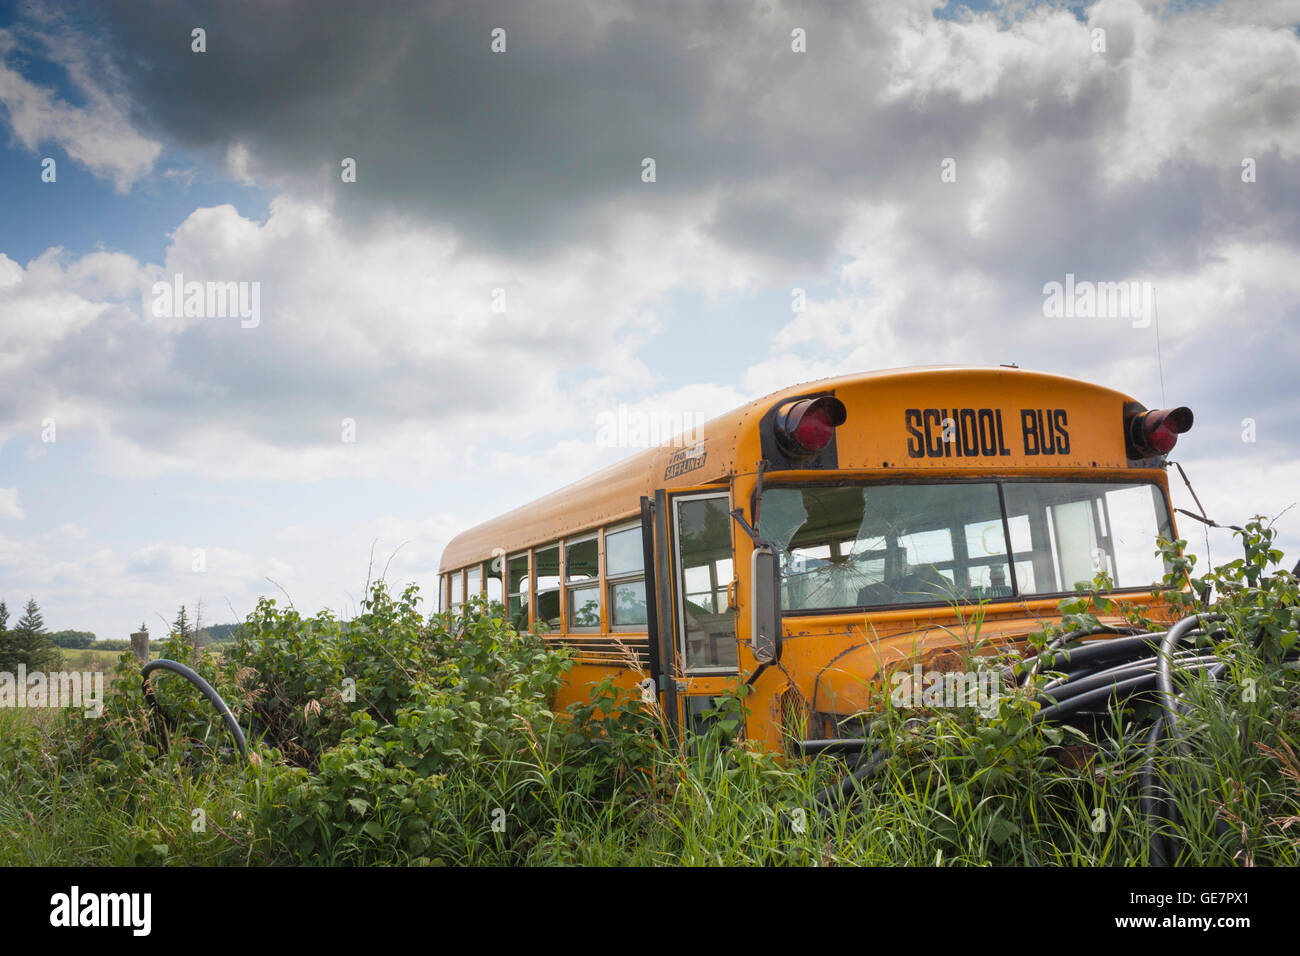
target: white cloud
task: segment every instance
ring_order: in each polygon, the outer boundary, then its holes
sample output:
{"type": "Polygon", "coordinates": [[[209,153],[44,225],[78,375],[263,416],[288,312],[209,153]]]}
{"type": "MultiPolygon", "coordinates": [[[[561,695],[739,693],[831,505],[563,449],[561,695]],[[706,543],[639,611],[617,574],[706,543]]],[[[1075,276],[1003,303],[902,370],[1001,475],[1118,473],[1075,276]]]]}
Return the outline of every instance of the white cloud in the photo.
{"type": "MultiPolygon", "coordinates": [[[[1221,525],[1243,525],[1257,515],[1275,523],[1279,536],[1274,545],[1285,552],[1284,568],[1290,571],[1300,560],[1300,499],[1292,479],[1300,465],[1300,457],[1280,458],[1271,453],[1268,445],[1252,449],[1239,443],[1240,451],[1235,457],[1199,455],[1192,461],[1183,456],[1189,479],[1209,518],[1221,525]]],[[[1194,518],[1179,514],[1176,518],[1181,537],[1188,541],[1188,550],[1198,556],[1197,574],[1242,556],[1240,540],[1230,530],[1209,528],[1194,518]]],[[[1199,514],[1197,504],[1175,470],[1171,469],[1169,480],[1174,506],[1199,514]]],[[[1184,439],[1192,444],[1195,430],[1184,439]]]]}
{"type": "Polygon", "coordinates": [[[22,519],[25,515],[19,503],[19,488],[0,488],[0,518],[15,519],[22,519]]]}
{"type": "Polygon", "coordinates": [[[15,370],[48,357],[61,341],[85,328],[110,307],[107,303],[88,298],[77,291],[94,271],[96,255],[76,263],[78,276],[67,273],[62,264],[63,250],[51,249],[23,268],[0,252],[0,369],[15,370]]]}
{"type": "MultiPolygon", "coordinates": [[[[129,120],[127,106],[101,86],[79,59],[69,58],[64,64],[77,88],[86,101],[86,106],[74,106],[64,101],[53,91],[30,82],[5,62],[18,47],[14,32],[0,29],[0,104],[4,109],[12,133],[23,146],[35,153],[48,144],[56,144],[95,175],[112,180],[118,192],[127,192],[133,183],[150,172],[162,148],[162,144],[137,133],[129,120]]],[[[74,48],[59,44],[54,50],[67,54],[74,48]]]]}
{"type": "Polygon", "coordinates": [[[445,466],[447,450],[523,435],[542,440],[587,427],[599,410],[642,396],[665,378],[636,353],[655,337],[658,298],[672,288],[693,287],[716,293],[745,285],[754,277],[688,223],[666,240],[633,218],[613,249],[576,251],[557,260],[527,265],[461,248],[446,231],[394,220],[372,233],[354,234],[323,205],[280,196],[262,224],[245,218],[231,205],[197,209],[174,230],[163,267],[146,265],[120,254],[95,253],[72,261],[51,249],[24,268],[0,257],[0,333],[17,398],[8,421],[0,417],[0,434],[30,434],[31,423],[49,415],[100,436],[100,464],[113,474],[140,477],[174,471],[309,480],[338,475],[435,474],[445,466]],[[153,283],[172,283],[179,273],[185,282],[256,282],[262,307],[257,327],[243,328],[239,317],[158,317],[153,310],[153,283]],[[561,381],[560,369],[584,366],[591,372],[561,381]],[[355,442],[345,440],[344,420],[354,422],[355,442]],[[492,309],[499,288],[505,309],[492,309]]]}
{"type": "Polygon", "coordinates": [[[251,169],[252,163],[252,157],[246,145],[242,143],[232,143],[227,150],[225,158],[226,169],[235,180],[244,185],[253,185],[256,181],[251,169]]]}

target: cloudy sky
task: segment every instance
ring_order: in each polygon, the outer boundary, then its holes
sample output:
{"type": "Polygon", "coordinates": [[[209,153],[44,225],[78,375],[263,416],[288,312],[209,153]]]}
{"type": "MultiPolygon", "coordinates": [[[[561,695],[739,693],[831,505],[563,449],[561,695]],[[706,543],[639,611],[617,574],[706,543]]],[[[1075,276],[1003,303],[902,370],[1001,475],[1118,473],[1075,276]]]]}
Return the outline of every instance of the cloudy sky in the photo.
{"type": "MultiPolygon", "coordinates": [[[[598,421],[621,404],[649,413],[712,416],[783,385],[850,371],[929,363],[1017,364],[1112,385],[1149,405],[1189,404],[1198,421],[1176,450],[1210,516],[1224,523],[1283,512],[1300,490],[1300,0],[963,4],[921,0],[359,3],[284,0],[274,3],[0,3],[0,596],[12,607],[35,595],[50,626],[120,637],[201,598],[209,623],[241,619],[263,592],[348,615],[360,599],[371,548],[392,579],[418,581],[431,597],[441,548],[457,532],[632,452],[598,441],[598,421]],[[1069,273],[1084,281],[1140,281],[1157,292],[1158,324],[1125,317],[1047,317],[1042,288],[1069,273]],[[258,283],[257,318],[159,314],[155,282],[186,280],[258,283]]],[[[1300,558],[1300,507],[1278,520],[1283,548],[1300,558]]],[[[1232,557],[1231,540],[1211,533],[1212,557],[1232,557]]],[[[1181,528],[1203,554],[1206,535],[1187,518],[1181,528]]],[[[1179,481],[1174,504],[1192,506],[1179,481]]]]}

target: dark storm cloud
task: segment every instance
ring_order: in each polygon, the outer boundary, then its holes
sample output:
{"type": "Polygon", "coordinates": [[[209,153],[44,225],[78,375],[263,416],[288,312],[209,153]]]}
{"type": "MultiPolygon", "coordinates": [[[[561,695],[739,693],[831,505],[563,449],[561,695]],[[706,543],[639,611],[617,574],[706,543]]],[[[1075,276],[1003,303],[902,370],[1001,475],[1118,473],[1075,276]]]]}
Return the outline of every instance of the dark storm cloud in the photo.
{"type": "Polygon", "coordinates": [[[223,154],[232,144],[246,144],[259,175],[290,189],[335,190],[343,156],[358,160],[358,182],[337,192],[344,211],[396,210],[451,224],[469,239],[516,251],[560,238],[597,238],[603,223],[589,213],[611,200],[637,200],[642,157],[653,156],[660,167],[654,197],[665,201],[714,181],[722,170],[739,175],[760,159],[746,140],[744,90],[721,90],[716,72],[725,49],[691,46],[691,29],[703,19],[705,31],[718,30],[729,16],[748,21],[746,5],[652,5],[645,14],[601,24],[608,8],[567,3],[459,4],[313,2],[215,5],[201,11],[158,5],[125,4],[99,14],[143,124],[184,145],[223,154]],[[191,53],[189,33],[198,24],[207,29],[207,54],[191,53]],[[492,54],[489,35],[496,26],[507,30],[507,53],[492,54]]]}
{"type": "MultiPolygon", "coordinates": [[[[735,267],[749,282],[812,285],[855,252],[843,246],[843,229],[866,204],[894,208],[891,269],[868,277],[871,288],[897,292],[889,319],[925,361],[946,340],[998,342],[1009,316],[1028,321],[1014,355],[961,355],[964,360],[1019,358],[1058,348],[1040,318],[1044,283],[1072,274],[1092,282],[1196,272],[1238,238],[1295,248],[1300,238],[1300,174],[1291,140],[1270,133],[1295,128],[1300,75],[1264,27],[1249,36],[1281,66],[1263,75],[1246,51],[1209,62],[1224,34],[1211,20],[1153,18],[1136,6],[1110,2],[1092,8],[1108,31],[1108,52],[1091,53],[1088,28],[1066,13],[1031,10],[1007,23],[935,24],[925,4],[821,3],[774,5],[676,0],[630,6],[552,2],[369,5],[293,1],[270,4],[121,4],[83,9],[102,26],[93,58],[124,84],[140,128],[222,161],[233,146],[247,149],[251,173],[270,190],[335,201],[354,249],[372,244],[390,213],[451,228],[465,252],[525,265],[578,248],[608,257],[614,230],[639,215],[666,233],[694,228],[752,259],[735,267]],[[948,278],[974,272],[993,291],[976,311],[945,295],[948,278]],[[1189,65],[1213,69],[1215,83],[1182,93],[1189,65]],[[357,184],[339,183],[339,160],[348,155],[360,164],[357,184]],[[1258,159],[1258,182],[1243,185],[1238,164],[1244,154],[1258,159]],[[207,53],[190,52],[190,30],[207,30],[207,53]],[[790,51],[792,28],[807,30],[807,54],[790,51]],[[957,183],[939,181],[944,157],[958,161],[957,183]],[[657,160],[657,183],[640,182],[644,156],[657,160]],[[507,30],[507,53],[490,52],[495,27],[507,30]]],[[[469,355],[411,359],[399,339],[385,338],[375,366],[340,352],[306,325],[278,334],[273,320],[250,341],[189,331],[152,356],[160,372],[137,397],[154,409],[173,408],[176,430],[216,402],[244,428],[287,444],[312,441],[294,408],[323,416],[337,394],[357,396],[367,411],[399,418],[457,406],[492,374],[513,374],[502,352],[574,361],[600,350],[589,329],[613,327],[608,301],[583,303],[590,312],[512,328],[509,349],[490,343],[469,355]],[[462,371],[485,355],[483,376],[462,371]],[[386,387],[366,389],[378,373],[386,387]]],[[[134,431],[163,430],[162,412],[133,417],[134,431]]],[[[1263,404],[1260,379],[1240,383],[1246,404],[1263,404]]],[[[387,318],[375,309],[350,319],[382,330],[387,318]]],[[[130,392],[118,375],[84,387],[130,392]]],[[[635,306],[653,310],[660,289],[649,289],[635,306]]],[[[1226,337],[1228,352],[1254,336],[1226,337]]],[[[1185,345],[1176,339],[1165,344],[1172,359],[1185,345]]]]}
{"type": "MultiPolygon", "coordinates": [[[[391,210],[449,225],[468,242],[510,255],[537,255],[564,244],[601,244],[611,226],[631,214],[650,213],[667,224],[697,213],[701,203],[716,201],[709,232],[733,247],[804,269],[829,263],[847,201],[907,199],[929,253],[1034,277],[1070,265],[1104,270],[1147,257],[1194,258],[1205,227],[1291,210],[1277,226],[1294,239],[1298,234],[1294,204],[1280,202],[1296,175],[1293,164],[1259,184],[1243,206],[1235,168],[1215,169],[1204,155],[1174,156],[1160,182],[1118,187],[1098,178],[1114,133],[1131,121],[1133,28],[1126,16],[1101,14],[1111,41],[1103,70],[1001,59],[988,89],[976,98],[938,83],[914,95],[881,97],[900,67],[896,33],[906,14],[897,7],[827,2],[767,7],[746,2],[666,2],[627,7],[559,2],[361,5],[338,0],[216,5],[195,10],[160,4],[121,4],[101,13],[108,43],[144,125],[175,142],[220,156],[237,143],[248,149],[257,178],[286,189],[335,195],[341,212],[356,219],[391,210]],[[938,162],[955,156],[967,183],[988,159],[1007,159],[1017,180],[995,236],[975,239],[943,225],[961,191],[939,185],[938,162]],[[338,178],[344,156],[358,160],[358,183],[344,187],[338,178]],[[191,53],[189,33],[196,24],[207,29],[207,54],[191,53]],[[658,182],[642,184],[639,163],[647,155],[656,159],[658,182]],[[507,30],[507,53],[490,52],[490,33],[496,26],[507,30]],[[806,29],[808,53],[792,54],[790,30],[806,29]]],[[[1300,82],[1293,75],[1254,93],[1243,109],[1212,117],[1223,136],[1249,144],[1258,117],[1295,123],[1300,82]]],[[[955,42],[946,51],[955,64],[980,60],[976,44],[955,42]]]]}

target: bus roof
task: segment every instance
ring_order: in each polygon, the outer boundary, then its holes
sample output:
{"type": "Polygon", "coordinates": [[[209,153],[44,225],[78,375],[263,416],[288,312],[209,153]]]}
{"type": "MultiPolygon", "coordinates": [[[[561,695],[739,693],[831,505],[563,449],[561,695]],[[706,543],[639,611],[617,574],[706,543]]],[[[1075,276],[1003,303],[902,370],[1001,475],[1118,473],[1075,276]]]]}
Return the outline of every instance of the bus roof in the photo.
{"type": "Polygon", "coordinates": [[[1063,376],[1019,369],[1013,366],[928,366],[880,370],[823,379],[794,385],[762,397],[707,422],[692,432],[691,442],[708,448],[698,467],[681,467],[692,451],[678,442],[652,447],[509,512],[462,532],[449,542],[440,561],[440,571],[448,571],[489,559],[497,548],[509,554],[639,515],[639,498],[652,495],[656,489],[695,486],[726,481],[731,475],[755,472],[758,461],[736,462],[737,453],[765,413],[779,402],[812,393],[831,392],[866,383],[877,389],[906,381],[910,386],[921,379],[936,390],[959,383],[969,388],[973,380],[986,387],[1014,384],[1017,388],[1048,396],[1067,389],[1073,392],[1081,388],[1122,402],[1133,401],[1122,393],[1063,376]]]}

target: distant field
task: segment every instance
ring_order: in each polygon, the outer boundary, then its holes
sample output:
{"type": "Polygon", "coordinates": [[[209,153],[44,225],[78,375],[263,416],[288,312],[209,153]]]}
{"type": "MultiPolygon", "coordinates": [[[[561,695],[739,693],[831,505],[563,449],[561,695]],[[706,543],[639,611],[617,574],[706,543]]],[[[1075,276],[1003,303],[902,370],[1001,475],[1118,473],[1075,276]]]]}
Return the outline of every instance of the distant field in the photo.
{"type": "MultiPolygon", "coordinates": [[[[62,669],[69,671],[85,671],[110,673],[114,670],[123,651],[92,649],[63,649],[62,669]]],[[[150,659],[159,657],[159,648],[150,648],[150,659]]]]}

